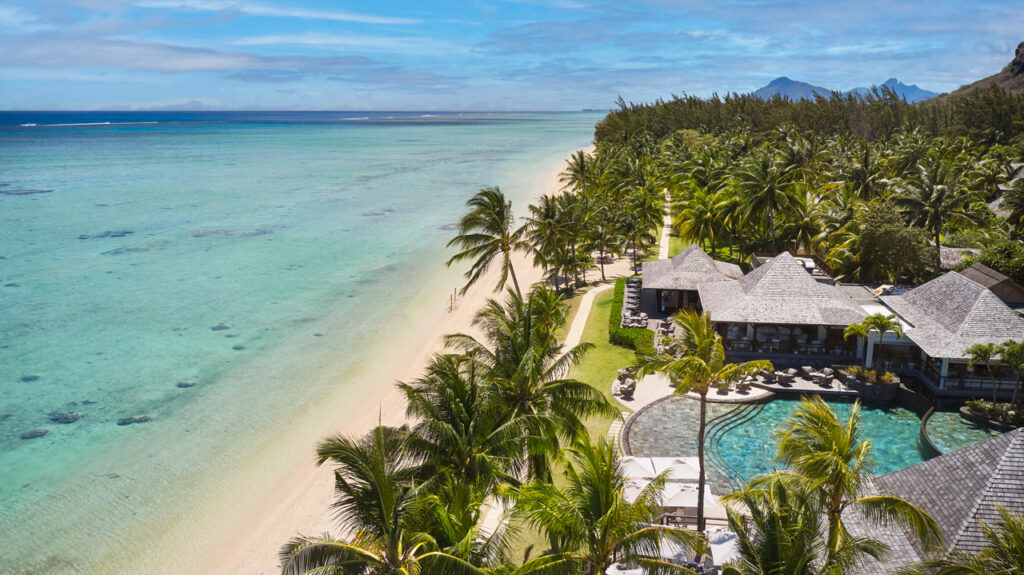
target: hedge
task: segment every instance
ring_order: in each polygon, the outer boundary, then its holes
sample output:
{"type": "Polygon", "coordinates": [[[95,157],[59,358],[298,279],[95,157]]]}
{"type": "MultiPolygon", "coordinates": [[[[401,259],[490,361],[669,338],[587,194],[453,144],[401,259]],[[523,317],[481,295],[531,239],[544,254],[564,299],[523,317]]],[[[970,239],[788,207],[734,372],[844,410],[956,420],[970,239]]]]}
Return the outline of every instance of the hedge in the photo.
{"type": "Polygon", "coordinates": [[[637,355],[655,355],[654,340],[654,333],[649,330],[641,328],[621,328],[621,324],[626,278],[618,278],[615,283],[614,294],[609,319],[609,342],[615,345],[635,350],[637,355]]]}

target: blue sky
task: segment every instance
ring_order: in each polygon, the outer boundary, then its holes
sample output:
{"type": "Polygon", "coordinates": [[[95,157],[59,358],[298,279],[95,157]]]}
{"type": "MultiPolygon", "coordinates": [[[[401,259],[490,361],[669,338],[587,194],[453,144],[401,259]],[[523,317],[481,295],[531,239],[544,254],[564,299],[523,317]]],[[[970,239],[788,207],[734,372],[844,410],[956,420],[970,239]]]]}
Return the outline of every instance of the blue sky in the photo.
{"type": "Polygon", "coordinates": [[[641,0],[613,3],[585,0],[448,1],[442,0],[360,2],[261,0],[0,0],[0,109],[219,108],[422,110],[567,110],[611,107],[618,95],[635,102],[684,93],[706,96],[713,92],[750,91],[781,75],[836,89],[877,84],[892,76],[934,91],[947,91],[998,71],[1012,59],[1013,49],[1024,37],[1024,15],[1019,0],[997,1],[826,2],[749,0],[703,1],[641,0]]]}

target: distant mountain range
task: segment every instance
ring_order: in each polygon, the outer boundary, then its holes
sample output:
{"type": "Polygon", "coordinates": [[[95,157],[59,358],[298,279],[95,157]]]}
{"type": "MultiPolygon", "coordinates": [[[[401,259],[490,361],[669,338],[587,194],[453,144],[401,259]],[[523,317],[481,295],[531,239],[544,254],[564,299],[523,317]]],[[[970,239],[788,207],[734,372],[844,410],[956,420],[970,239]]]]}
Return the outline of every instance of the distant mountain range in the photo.
{"type": "MultiPolygon", "coordinates": [[[[816,94],[828,98],[834,90],[791,79],[786,77],[780,77],[772,81],[767,85],[753,92],[753,95],[765,99],[769,99],[779,95],[792,100],[813,99],[816,94]]],[[[915,85],[906,85],[895,78],[891,78],[878,86],[879,90],[884,86],[890,88],[898,95],[913,103],[929,99],[938,96],[938,93],[922,89],[915,85]]],[[[854,93],[865,95],[871,93],[871,88],[863,87],[859,87],[841,92],[845,94],[854,93]]]]}

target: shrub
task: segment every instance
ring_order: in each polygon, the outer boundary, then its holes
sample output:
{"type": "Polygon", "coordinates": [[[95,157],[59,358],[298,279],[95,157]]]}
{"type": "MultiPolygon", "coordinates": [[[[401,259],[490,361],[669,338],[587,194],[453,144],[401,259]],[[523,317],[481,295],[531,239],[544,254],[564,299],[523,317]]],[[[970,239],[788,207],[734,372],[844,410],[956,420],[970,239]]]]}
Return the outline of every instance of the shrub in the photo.
{"type": "Polygon", "coordinates": [[[613,299],[609,319],[609,342],[615,345],[635,350],[638,355],[653,355],[657,352],[654,348],[654,333],[649,330],[640,328],[621,328],[621,324],[626,278],[618,278],[615,284],[613,299]]]}
{"type": "Polygon", "coordinates": [[[1020,427],[1024,426],[1024,410],[1021,410],[1020,406],[1009,403],[995,403],[988,401],[979,399],[966,402],[966,405],[971,412],[975,414],[1004,425],[1020,427]]]}

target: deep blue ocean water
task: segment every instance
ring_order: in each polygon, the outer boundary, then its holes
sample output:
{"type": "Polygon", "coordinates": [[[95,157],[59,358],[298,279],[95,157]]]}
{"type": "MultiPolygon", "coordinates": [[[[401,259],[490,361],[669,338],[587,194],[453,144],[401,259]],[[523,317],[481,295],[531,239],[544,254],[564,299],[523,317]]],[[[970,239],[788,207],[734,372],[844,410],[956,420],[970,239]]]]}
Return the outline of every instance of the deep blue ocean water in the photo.
{"type": "MultiPolygon", "coordinates": [[[[0,572],[117,572],[189,508],[191,490],[202,488],[205,480],[274,452],[274,437],[297,425],[341,372],[357,374],[362,362],[378,355],[417,307],[440,307],[459,280],[458,271],[444,269],[445,245],[468,197],[483,186],[500,185],[524,216],[527,201],[541,192],[550,173],[571,151],[589,145],[599,114],[496,114],[293,112],[0,112],[0,534],[0,572]],[[118,426],[119,419],[146,416],[146,423],[118,426]],[[43,437],[21,439],[22,433],[46,429],[43,437]],[[61,414],[77,421],[59,423],[61,414]]],[[[391,382],[364,382],[353,374],[352,389],[391,382]]]]}

